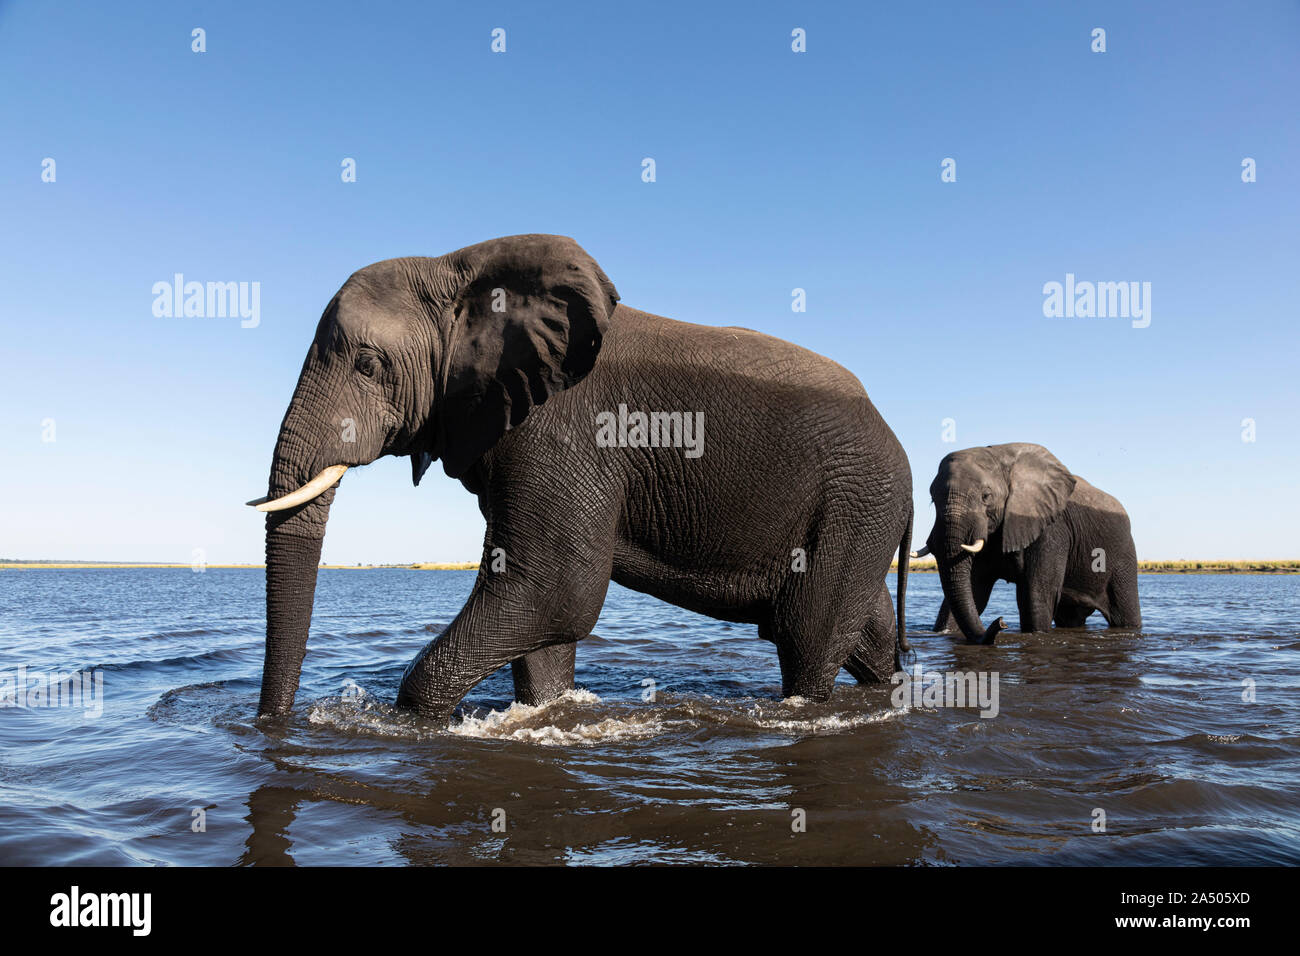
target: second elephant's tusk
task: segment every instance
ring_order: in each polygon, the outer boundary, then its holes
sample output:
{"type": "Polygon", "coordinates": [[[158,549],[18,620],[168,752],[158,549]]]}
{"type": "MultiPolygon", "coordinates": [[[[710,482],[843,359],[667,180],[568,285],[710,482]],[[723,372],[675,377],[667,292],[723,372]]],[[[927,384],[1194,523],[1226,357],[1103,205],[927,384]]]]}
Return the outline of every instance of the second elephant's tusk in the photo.
{"type": "Polygon", "coordinates": [[[980,552],[985,544],[985,539],[980,538],[973,545],[961,544],[962,549],[972,554],[980,552]]]}
{"type": "Polygon", "coordinates": [[[274,500],[269,500],[265,497],[246,502],[260,512],[270,512],[288,509],[316,498],[340,479],[350,466],[334,465],[324,469],[310,481],[294,491],[274,500]]]}
{"type": "Polygon", "coordinates": [[[914,558],[918,558],[927,556],[931,553],[928,545],[927,545],[918,550],[910,552],[910,557],[914,558]]]}

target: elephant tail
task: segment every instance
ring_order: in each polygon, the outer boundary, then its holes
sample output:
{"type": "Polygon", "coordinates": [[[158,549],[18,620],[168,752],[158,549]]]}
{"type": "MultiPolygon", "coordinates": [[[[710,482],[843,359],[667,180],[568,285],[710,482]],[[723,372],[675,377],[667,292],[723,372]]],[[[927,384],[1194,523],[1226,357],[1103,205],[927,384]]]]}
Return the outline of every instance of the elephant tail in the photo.
{"type": "Polygon", "coordinates": [[[912,651],[906,633],[906,596],[912,535],[913,531],[914,507],[909,501],[909,514],[899,546],[898,555],[896,612],[896,643],[895,670],[901,670],[903,655],[912,651]]]}

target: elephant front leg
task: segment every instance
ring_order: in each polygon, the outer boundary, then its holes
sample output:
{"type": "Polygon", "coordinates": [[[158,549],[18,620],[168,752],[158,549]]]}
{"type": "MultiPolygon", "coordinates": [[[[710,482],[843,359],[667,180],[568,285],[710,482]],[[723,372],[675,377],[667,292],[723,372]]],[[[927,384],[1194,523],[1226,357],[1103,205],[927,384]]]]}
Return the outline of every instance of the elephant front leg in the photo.
{"type": "Polygon", "coordinates": [[[413,710],[423,716],[436,719],[449,717],[456,706],[470,689],[511,660],[514,654],[504,649],[495,650],[491,646],[506,635],[498,630],[496,642],[484,642],[471,633],[466,613],[464,609],[446,631],[422,650],[404,672],[396,700],[398,707],[413,710]]]}
{"type": "Polygon", "coordinates": [[[1041,632],[1050,630],[1056,601],[1050,596],[1039,593],[1029,584],[1023,583],[1017,587],[1017,602],[1020,620],[1019,628],[1022,633],[1041,632]]]}
{"type": "MultiPolygon", "coordinates": [[[[539,680],[533,686],[539,694],[557,695],[572,682],[573,650],[577,630],[545,624],[539,619],[499,609],[494,613],[474,614],[467,606],[440,637],[425,647],[403,674],[396,704],[432,718],[446,718],[473,687],[507,663],[536,655],[535,662],[546,666],[537,668],[539,680]],[[549,677],[540,680],[543,671],[549,677]]],[[[598,603],[582,634],[586,634],[600,610],[598,603]]],[[[520,692],[519,671],[515,670],[516,692],[520,692]]],[[[532,661],[522,665],[528,670],[532,661]]]]}
{"type": "Polygon", "coordinates": [[[960,631],[947,600],[945,597],[942,601],[932,629],[935,633],[945,634],[956,633],[960,631]]]}
{"type": "Polygon", "coordinates": [[[1056,609],[1062,598],[1067,568],[1068,541],[1050,535],[1045,539],[1041,539],[1023,552],[1023,573],[1017,584],[1017,602],[1020,619],[1020,632],[1025,633],[1050,631],[1056,609]]]}
{"type": "Polygon", "coordinates": [[[607,564],[594,563],[575,568],[556,564],[554,576],[500,580],[483,571],[468,602],[444,632],[422,650],[403,675],[397,698],[397,706],[412,709],[425,716],[444,719],[476,684],[506,664],[514,662],[516,692],[524,691],[554,697],[572,684],[575,641],[589,634],[599,615],[609,582],[607,564]]]}
{"type": "Polygon", "coordinates": [[[576,643],[567,643],[544,648],[519,658],[511,663],[516,702],[536,707],[555,699],[574,687],[574,676],[576,652],[576,643]]]}

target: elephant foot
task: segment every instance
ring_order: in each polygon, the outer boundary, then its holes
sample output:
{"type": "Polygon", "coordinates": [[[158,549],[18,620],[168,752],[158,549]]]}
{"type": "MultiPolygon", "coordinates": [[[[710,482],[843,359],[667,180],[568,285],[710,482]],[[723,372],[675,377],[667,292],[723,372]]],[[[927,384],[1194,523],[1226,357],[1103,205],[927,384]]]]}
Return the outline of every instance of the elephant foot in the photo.
{"type": "Polygon", "coordinates": [[[993,645],[999,633],[1006,628],[1005,620],[1000,616],[990,624],[982,637],[977,641],[973,641],[968,639],[967,643],[971,644],[986,645],[993,645]]]}
{"type": "Polygon", "coordinates": [[[412,712],[422,720],[444,728],[450,724],[453,714],[465,691],[449,694],[430,677],[429,655],[427,647],[407,668],[399,685],[395,705],[398,709],[412,712]]]}
{"type": "Polygon", "coordinates": [[[399,690],[395,703],[396,708],[400,710],[409,711],[420,718],[422,722],[434,725],[439,728],[445,729],[450,723],[455,709],[454,705],[449,707],[442,703],[427,701],[403,685],[399,690]]]}

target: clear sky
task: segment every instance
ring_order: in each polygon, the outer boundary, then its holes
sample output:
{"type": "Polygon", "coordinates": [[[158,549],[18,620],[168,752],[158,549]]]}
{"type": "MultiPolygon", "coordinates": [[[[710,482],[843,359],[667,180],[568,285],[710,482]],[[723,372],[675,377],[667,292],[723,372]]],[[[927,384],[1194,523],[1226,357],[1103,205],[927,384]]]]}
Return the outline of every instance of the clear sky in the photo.
{"type": "MultiPolygon", "coordinates": [[[[398,255],[437,255],[495,236],[542,231],[573,236],[601,263],[628,305],[687,321],[752,327],[829,355],[857,374],[909,453],[916,485],[918,543],[933,520],[927,489],[940,457],[957,447],[1035,440],[1128,507],[1141,558],[1300,557],[1300,388],[1297,384],[1300,293],[1300,4],[1266,0],[1237,6],[1214,3],[581,3],[0,3],[0,382],[0,556],[189,562],[196,547],[213,563],[261,560],[263,519],[241,503],[264,493],[274,437],[321,310],[351,271],[398,255]],[[1149,327],[1121,318],[1045,318],[1043,285],[1076,279],[1151,283],[1149,327]],[[153,286],[179,272],[188,280],[260,282],[260,319],[155,317],[153,286]],[[341,182],[343,158],[356,159],[357,182],[341,182]],[[806,289],[807,312],[792,312],[792,289],[806,289]],[[193,28],[206,30],[206,53],[191,51],[193,28]],[[956,160],[956,182],[940,181],[944,158],[956,160]],[[806,30],[806,53],[791,51],[793,29],[806,30]],[[490,51],[496,27],[506,30],[506,53],[490,51]],[[656,182],[642,182],[643,158],[656,160],[656,182]],[[1244,158],[1254,159],[1257,182],[1242,182],[1244,158]],[[1106,52],[1091,51],[1096,27],[1106,30],[1106,52]],[[44,159],[55,159],[55,182],[42,182],[44,159]]],[[[346,477],[332,513],[323,558],[338,563],[478,559],[483,525],[472,496],[435,466],[417,490],[405,460],[385,459],[346,477]]]]}

